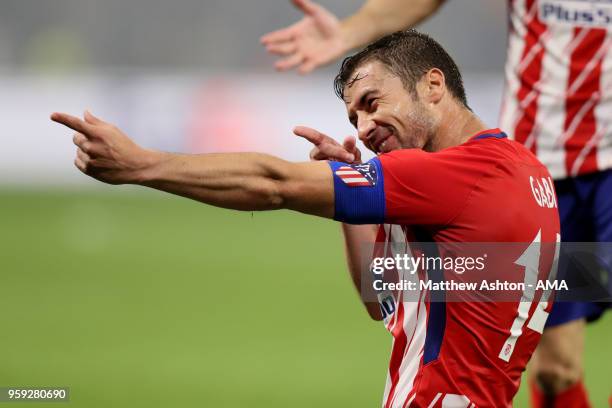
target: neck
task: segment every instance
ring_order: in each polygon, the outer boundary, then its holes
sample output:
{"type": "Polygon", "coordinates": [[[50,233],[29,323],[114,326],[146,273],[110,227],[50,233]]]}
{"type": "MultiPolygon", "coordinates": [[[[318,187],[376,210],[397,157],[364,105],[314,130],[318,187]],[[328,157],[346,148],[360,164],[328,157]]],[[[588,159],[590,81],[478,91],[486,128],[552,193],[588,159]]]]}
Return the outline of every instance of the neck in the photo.
{"type": "Polygon", "coordinates": [[[456,146],[464,143],[477,133],[488,129],[485,123],[480,120],[472,111],[453,101],[453,103],[449,103],[441,112],[440,119],[440,123],[426,150],[434,152],[450,147],[456,146]]]}

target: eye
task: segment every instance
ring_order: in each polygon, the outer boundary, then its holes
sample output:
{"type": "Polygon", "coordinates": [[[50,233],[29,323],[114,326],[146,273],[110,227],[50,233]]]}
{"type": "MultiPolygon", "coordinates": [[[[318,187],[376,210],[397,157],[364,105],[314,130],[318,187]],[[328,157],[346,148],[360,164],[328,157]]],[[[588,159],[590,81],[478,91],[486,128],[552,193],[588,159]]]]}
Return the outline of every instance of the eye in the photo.
{"type": "Polygon", "coordinates": [[[367,101],[367,105],[368,109],[372,109],[376,108],[377,100],[377,98],[369,98],[367,101]]]}

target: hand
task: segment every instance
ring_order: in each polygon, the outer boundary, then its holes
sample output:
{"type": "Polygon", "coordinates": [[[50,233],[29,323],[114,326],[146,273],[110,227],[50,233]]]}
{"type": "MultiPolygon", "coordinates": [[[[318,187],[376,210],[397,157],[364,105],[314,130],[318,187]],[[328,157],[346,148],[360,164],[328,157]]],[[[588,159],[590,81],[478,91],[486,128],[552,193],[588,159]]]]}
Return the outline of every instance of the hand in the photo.
{"type": "Polygon", "coordinates": [[[288,27],[266,34],[261,38],[261,42],[265,45],[268,52],[285,57],[274,64],[277,70],[284,71],[297,67],[299,73],[305,74],[336,59],[349,50],[342,32],[340,22],[336,16],[318,4],[308,0],[292,0],[295,6],[299,8],[305,15],[303,19],[288,27]]]}
{"type": "Polygon", "coordinates": [[[98,118],[86,110],[83,120],[77,117],[63,113],[55,113],[51,114],[51,120],[64,125],[76,131],[73,137],[73,142],[77,147],[76,158],[74,162],[77,168],[84,173],[103,182],[111,184],[120,184],[136,182],[140,180],[142,173],[148,166],[150,162],[150,157],[153,153],[142,148],[136,144],[117,127],[98,118]]]}
{"type": "Polygon", "coordinates": [[[293,131],[295,135],[302,137],[312,143],[315,147],[310,151],[310,160],[331,160],[340,161],[352,164],[357,164],[361,163],[361,152],[356,146],[356,138],[353,136],[347,136],[342,145],[332,138],[311,128],[303,126],[297,126],[293,131]]]}

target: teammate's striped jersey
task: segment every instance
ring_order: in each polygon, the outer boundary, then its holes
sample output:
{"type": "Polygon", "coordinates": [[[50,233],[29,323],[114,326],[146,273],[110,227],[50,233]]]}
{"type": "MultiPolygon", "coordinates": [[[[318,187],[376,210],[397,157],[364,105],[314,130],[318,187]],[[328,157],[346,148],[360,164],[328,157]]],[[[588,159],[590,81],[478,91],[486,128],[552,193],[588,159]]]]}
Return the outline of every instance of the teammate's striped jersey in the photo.
{"type": "MultiPolygon", "coordinates": [[[[544,278],[553,270],[555,252],[535,250],[535,243],[550,243],[553,249],[559,240],[559,220],[550,173],[524,146],[507,139],[498,128],[476,135],[464,144],[433,153],[415,149],[404,149],[381,155],[362,166],[330,162],[334,175],[335,219],[350,223],[382,224],[377,241],[401,243],[390,247],[393,251],[412,254],[417,242],[433,242],[437,249],[448,243],[498,242],[525,243],[508,250],[508,259],[499,269],[521,282],[544,278]],[[528,268],[522,260],[529,251],[533,263],[528,268]]],[[[404,298],[404,292],[378,293],[386,327],[394,338],[383,402],[385,408],[412,407],[509,407],[519,385],[521,375],[538,341],[551,304],[540,292],[525,293],[521,301],[491,302],[433,302],[431,290],[422,289],[410,300],[404,298]]],[[[421,270],[418,276],[425,281],[437,272],[421,270]]]]}
{"type": "Polygon", "coordinates": [[[505,71],[506,84],[501,116],[501,125],[511,137],[523,144],[532,151],[549,170],[555,180],[612,168],[612,0],[509,0],[509,27],[508,52],[505,71]]]}

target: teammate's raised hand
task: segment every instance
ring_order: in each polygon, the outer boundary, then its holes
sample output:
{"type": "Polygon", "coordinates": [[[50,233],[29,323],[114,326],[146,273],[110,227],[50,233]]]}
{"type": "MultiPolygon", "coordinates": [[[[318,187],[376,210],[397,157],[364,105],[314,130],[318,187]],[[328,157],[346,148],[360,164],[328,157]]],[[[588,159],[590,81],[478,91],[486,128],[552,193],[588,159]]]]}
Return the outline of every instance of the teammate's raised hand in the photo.
{"type": "Polygon", "coordinates": [[[76,157],[74,162],[77,168],[84,173],[101,181],[111,184],[122,184],[138,181],[142,171],[147,167],[149,152],[136,144],[117,127],[98,118],[86,110],[83,119],[64,113],[55,113],[51,114],[51,120],[64,125],[78,132],[73,135],[73,142],[77,147],[76,157]]]}
{"type": "Polygon", "coordinates": [[[261,38],[261,42],[265,45],[268,52],[284,57],[275,63],[276,70],[285,71],[297,67],[298,72],[305,74],[322,65],[329,63],[348,51],[347,42],[343,35],[340,22],[336,16],[320,5],[310,0],[292,0],[295,6],[299,8],[304,14],[303,19],[288,27],[266,34],[261,38]]]}
{"type": "Polygon", "coordinates": [[[348,163],[361,163],[361,152],[356,146],[356,138],[353,136],[347,136],[342,145],[334,139],[314,129],[303,126],[296,126],[293,131],[295,135],[302,137],[312,143],[314,146],[310,153],[310,160],[331,160],[340,161],[348,163]]]}

